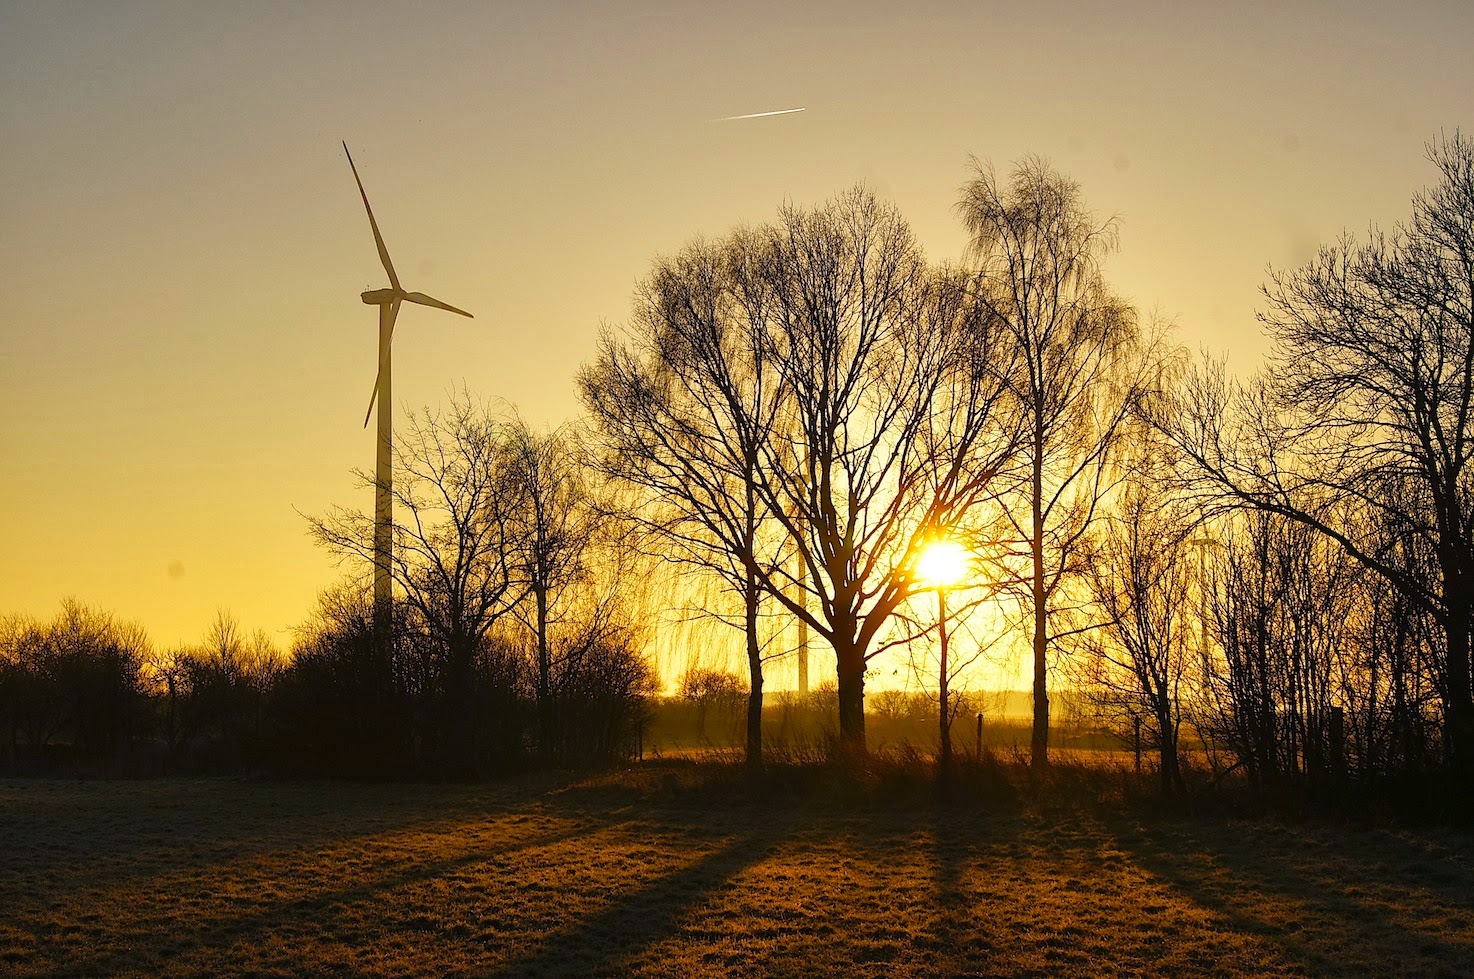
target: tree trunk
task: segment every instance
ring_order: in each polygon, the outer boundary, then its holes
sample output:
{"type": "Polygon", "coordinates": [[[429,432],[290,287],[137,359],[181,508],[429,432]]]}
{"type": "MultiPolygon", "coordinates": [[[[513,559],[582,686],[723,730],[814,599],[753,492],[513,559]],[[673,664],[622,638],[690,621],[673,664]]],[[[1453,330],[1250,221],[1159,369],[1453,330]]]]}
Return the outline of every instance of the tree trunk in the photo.
{"type": "Polygon", "coordinates": [[[949,707],[948,644],[946,599],[945,588],[938,588],[940,658],[939,671],[939,734],[938,779],[943,782],[947,780],[952,764],[952,746],[950,734],[951,717],[949,707]]]}
{"type": "Polygon", "coordinates": [[[1446,710],[1447,737],[1450,768],[1459,776],[1474,777],[1474,692],[1471,688],[1471,662],[1470,639],[1472,590],[1467,583],[1469,579],[1454,560],[1444,564],[1444,594],[1447,616],[1448,688],[1446,710]]]}
{"type": "Polygon", "coordinates": [[[550,762],[553,757],[554,730],[551,695],[551,665],[548,629],[547,588],[539,588],[535,590],[536,608],[536,622],[538,649],[538,681],[537,700],[539,748],[545,762],[550,762]]]}
{"type": "Polygon", "coordinates": [[[1178,766],[1176,729],[1172,719],[1172,702],[1169,687],[1162,679],[1157,678],[1150,684],[1148,693],[1151,698],[1158,732],[1159,772],[1162,795],[1171,795],[1181,780],[1178,766]]]}
{"type": "Polygon", "coordinates": [[[759,598],[756,575],[749,569],[745,584],[745,625],[750,687],[747,708],[746,763],[749,768],[755,770],[761,768],[763,760],[762,729],[763,685],[764,681],[758,632],[759,598]]]}
{"type": "Polygon", "coordinates": [[[472,640],[457,628],[453,628],[446,641],[448,659],[444,679],[444,716],[436,726],[438,739],[437,762],[440,776],[459,778],[472,774],[479,760],[472,714],[473,651],[472,640]]]}
{"type": "Polygon", "coordinates": [[[177,678],[172,670],[166,675],[167,695],[166,734],[167,744],[171,755],[176,754],[178,746],[177,731],[177,678]]]}
{"type": "Polygon", "coordinates": [[[1047,691],[1047,662],[1048,644],[1046,616],[1042,597],[1036,597],[1033,649],[1034,659],[1033,694],[1032,763],[1036,768],[1048,765],[1048,753],[1050,714],[1050,704],[1047,691]]]}
{"type": "Polygon", "coordinates": [[[1169,796],[1175,793],[1185,793],[1185,785],[1181,773],[1178,751],[1178,741],[1177,732],[1167,711],[1160,711],[1157,716],[1159,743],[1159,760],[1161,791],[1164,796],[1169,796]]]}
{"type": "Polygon", "coordinates": [[[1047,689],[1047,660],[1049,640],[1043,547],[1044,524],[1042,510],[1042,460],[1036,448],[1032,479],[1032,537],[1031,541],[1033,620],[1033,719],[1031,763],[1037,769],[1048,765],[1050,707],[1047,689]]]}
{"type": "Polygon", "coordinates": [[[863,652],[850,640],[843,643],[835,642],[840,738],[840,750],[843,760],[849,763],[861,763],[866,755],[866,744],[864,706],[864,684],[865,662],[863,652]]]}

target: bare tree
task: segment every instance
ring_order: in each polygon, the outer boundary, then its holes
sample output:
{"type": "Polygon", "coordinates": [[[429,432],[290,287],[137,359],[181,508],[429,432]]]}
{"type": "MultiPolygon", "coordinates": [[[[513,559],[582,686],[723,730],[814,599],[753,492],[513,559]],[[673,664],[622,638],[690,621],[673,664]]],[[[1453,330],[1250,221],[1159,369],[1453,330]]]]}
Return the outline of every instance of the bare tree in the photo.
{"type": "Polygon", "coordinates": [[[557,666],[551,632],[560,619],[560,604],[574,583],[587,574],[590,546],[599,527],[598,512],[584,479],[582,452],[575,431],[568,427],[538,435],[517,419],[508,430],[509,472],[517,487],[520,504],[512,513],[515,576],[528,592],[532,606],[530,616],[521,612],[522,604],[513,610],[530,630],[536,643],[535,665],[539,744],[545,758],[551,755],[554,741],[553,680],[557,666]]]}
{"type": "Polygon", "coordinates": [[[768,288],[767,330],[783,385],[784,421],[762,445],[759,495],[782,532],[782,551],[796,555],[797,562],[773,561],[759,568],[768,594],[827,640],[835,650],[841,747],[852,757],[865,752],[864,679],[868,662],[890,645],[883,634],[899,607],[928,585],[917,577],[914,564],[922,545],[958,525],[963,514],[995,488],[1016,439],[999,408],[1008,378],[1005,350],[996,331],[968,293],[968,277],[954,270],[929,268],[904,220],[895,209],[858,188],[812,211],[784,208],[777,223],[760,231],[767,243],[766,260],[754,269],[768,288]]]}
{"type": "Polygon", "coordinates": [[[1085,578],[1090,597],[1099,607],[1104,625],[1089,640],[1085,665],[1088,689],[1113,722],[1145,723],[1148,743],[1157,748],[1162,792],[1184,791],[1178,748],[1183,709],[1197,655],[1194,640],[1194,556],[1189,542],[1196,523],[1181,502],[1167,496],[1170,481],[1158,466],[1143,465],[1126,484],[1090,545],[1085,578]]]}
{"type": "Polygon", "coordinates": [[[1034,710],[1032,757],[1035,765],[1047,764],[1050,711],[1047,676],[1058,642],[1078,630],[1069,620],[1071,598],[1066,585],[1082,571],[1081,554],[1099,507],[1113,480],[1113,459],[1150,375],[1136,349],[1137,333],[1134,311],[1106,288],[1101,263],[1116,246],[1116,221],[1098,222],[1083,204],[1078,186],[1035,157],[1016,164],[1006,184],[991,168],[973,159],[975,176],[964,185],[958,207],[972,240],[971,251],[980,273],[977,296],[1017,349],[1019,365],[1010,392],[1023,419],[1020,461],[1025,468],[1023,483],[1006,512],[1025,554],[1019,594],[1031,613],[1034,710]]]}
{"type": "Polygon", "coordinates": [[[1435,621],[1449,760],[1458,772],[1474,773],[1474,689],[1471,685],[1470,636],[1474,604],[1474,256],[1474,139],[1456,133],[1427,147],[1440,181],[1414,197],[1412,218],[1389,233],[1374,230],[1363,244],[1346,237],[1297,270],[1272,273],[1262,318],[1277,343],[1267,374],[1248,386],[1230,384],[1218,365],[1201,371],[1164,423],[1168,432],[1194,462],[1206,488],[1223,498],[1281,515],[1329,537],[1435,621]],[[1411,546],[1385,547],[1389,533],[1411,546]]]}
{"type": "Polygon", "coordinates": [[[749,761],[759,757],[762,652],[757,629],[760,600],[765,595],[828,640],[836,651],[841,739],[852,753],[864,752],[863,686],[866,663],[884,647],[878,638],[893,614],[919,587],[911,568],[917,547],[987,493],[1010,444],[994,413],[1003,388],[998,345],[966,293],[964,275],[929,269],[901,216],[860,189],[810,211],[786,207],[774,224],[734,233],[719,246],[695,245],[675,261],[659,263],[642,295],[634,329],[635,351],[607,339],[598,364],[583,375],[585,397],[620,467],[615,474],[651,493],[645,524],[661,532],[680,558],[711,565],[745,601],[750,673],[749,761]]]}
{"type": "Polygon", "coordinates": [[[1216,649],[1203,660],[1204,733],[1228,745],[1254,781],[1271,782],[1290,776],[1324,774],[1331,754],[1329,723],[1339,666],[1350,661],[1350,623],[1359,597],[1353,562],[1331,542],[1304,525],[1264,510],[1249,510],[1224,521],[1218,532],[1222,543],[1209,581],[1210,627],[1216,649]]]}
{"type": "Polygon", "coordinates": [[[602,470],[633,494],[625,515],[654,540],[665,558],[715,573],[740,598],[749,676],[746,751],[749,766],[762,764],[763,647],[758,629],[762,588],[759,572],[759,538],[766,516],[757,489],[761,447],[776,423],[781,402],[770,347],[764,334],[764,290],[752,286],[751,265],[762,261],[760,240],[739,233],[721,244],[695,243],[674,259],[658,261],[637,292],[634,315],[623,339],[606,332],[596,360],[579,375],[583,398],[603,441],[602,470]]]}
{"type": "Polygon", "coordinates": [[[709,714],[715,713],[724,729],[746,699],[745,684],[739,675],[719,669],[691,666],[677,679],[676,696],[695,712],[698,733],[703,740],[708,737],[707,722],[709,714]]]}
{"type": "Polygon", "coordinates": [[[67,735],[78,750],[94,757],[109,757],[135,736],[143,691],[141,670],[150,650],[143,627],[116,619],[112,614],[66,598],[57,615],[45,623],[26,617],[0,618],[0,723],[10,727],[10,754],[19,761],[22,741],[32,755],[44,751],[53,740],[67,735]]]}
{"type": "Polygon", "coordinates": [[[957,680],[994,650],[997,637],[988,635],[986,630],[972,627],[978,612],[994,605],[1001,590],[1000,582],[973,576],[954,584],[929,588],[937,594],[934,612],[929,598],[921,594],[915,595],[909,609],[897,611],[897,621],[912,631],[907,639],[909,668],[912,675],[924,689],[935,683],[935,696],[928,691],[923,695],[936,704],[938,739],[938,780],[944,782],[949,777],[953,759],[952,727],[964,705],[975,701],[957,680]],[[960,637],[968,644],[959,652],[956,643],[960,637]]]}
{"type": "MultiPolygon", "coordinates": [[[[391,565],[400,598],[431,641],[427,650],[438,660],[427,673],[439,690],[428,691],[448,707],[449,740],[463,741],[457,731],[469,721],[461,699],[469,689],[474,657],[493,625],[521,599],[526,590],[515,574],[514,516],[525,503],[525,492],[516,475],[504,422],[489,408],[476,405],[468,396],[458,395],[445,410],[425,410],[411,416],[405,435],[396,441],[395,524],[391,565]]],[[[374,517],[359,510],[336,508],[325,518],[309,518],[313,536],[329,550],[370,573],[374,562],[374,517]]],[[[356,472],[361,487],[377,485],[371,474],[356,472]]],[[[388,689],[387,671],[381,687],[388,689]]]]}
{"type": "MultiPolygon", "coordinates": [[[[1355,758],[1357,774],[1366,777],[1384,773],[1426,771],[1434,765],[1442,737],[1437,723],[1446,683],[1439,622],[1383,576],[1368,572],[1359,577],[1347,657],[1336,664],[1338,694],[1348,713],[1347,750],[1355,758]]],[[[1398,565],[1410,568],[1421,566],[1429,577],[1437,572],[1432,558],[1418,541],[1405,532],[1386,527],[1378,551],[1392,552],[1398,565]]],[[[1369,543],[1376,539],[1375,528],[1364,537],[1369,543]]]]}
{"type": "Polygon", "coordinates": [[[164,708],[163,729],[165,743],[172,754],[179,749],[184,733],[181,724],[181,705],[189,696],[189,662],[193,654],[188,646],[174,645],[167,647],[153,647],[144,663],[145,674],[156,691],[162,692],[165,702],[164,708]]]}

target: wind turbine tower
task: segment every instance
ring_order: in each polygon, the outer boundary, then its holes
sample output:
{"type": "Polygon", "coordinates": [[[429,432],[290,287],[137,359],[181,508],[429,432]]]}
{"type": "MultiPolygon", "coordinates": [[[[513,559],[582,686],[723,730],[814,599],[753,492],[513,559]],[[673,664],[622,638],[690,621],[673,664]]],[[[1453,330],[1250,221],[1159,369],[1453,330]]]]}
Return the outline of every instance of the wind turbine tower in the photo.
{"type": "Polygon", "coordinates": [[[390,282],[390,288],[365,291],[361,295],[362,303],[378,307],[378,369],[364,423],[366,429],[376,401],[378,406],[377,427],[375,522],[374,533],[374,606],[376,634],[387,638],[392,608],[392,529],[393,473],[391,341],[401,302],[408,302],[440,309],[470,318],[472,314],[419,292],[405,292],[396,273],[357,170],[345,141],[343,145],[370,223],[379,257],[390,282]]]}

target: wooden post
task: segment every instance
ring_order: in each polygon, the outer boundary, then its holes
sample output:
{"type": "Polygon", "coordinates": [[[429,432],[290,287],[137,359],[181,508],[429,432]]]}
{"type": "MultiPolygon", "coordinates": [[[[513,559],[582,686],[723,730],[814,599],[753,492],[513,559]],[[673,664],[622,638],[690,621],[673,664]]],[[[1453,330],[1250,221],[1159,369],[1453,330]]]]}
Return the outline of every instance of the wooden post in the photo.
{"type": "Polygon", "coordinates": [[[981,763],[983,740],[982,741],[983,730],[983,713],[979,711],[976,716],[976,762],[981,763]]]}

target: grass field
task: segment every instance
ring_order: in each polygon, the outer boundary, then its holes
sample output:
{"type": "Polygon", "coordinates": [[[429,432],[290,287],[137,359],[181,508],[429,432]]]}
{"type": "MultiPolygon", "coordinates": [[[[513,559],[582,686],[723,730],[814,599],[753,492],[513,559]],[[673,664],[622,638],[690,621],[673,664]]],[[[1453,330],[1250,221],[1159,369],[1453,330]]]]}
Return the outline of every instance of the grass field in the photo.
{"type": "Polygon", "coordinates": [[[758,802],[731,784],[703,785],[702,769],[666,764],[602,779],[532,778],[485,786],[374,785],[265,780],[0,781],[0,974],[238,974],[755,975],[1474,975],[1474,847],[1464,834],[1162,812],[1121,802],[1068,802],[1062,793],[1001,792],[985,803],[838,801],[822,791],[770,791],[758,802]]]}

